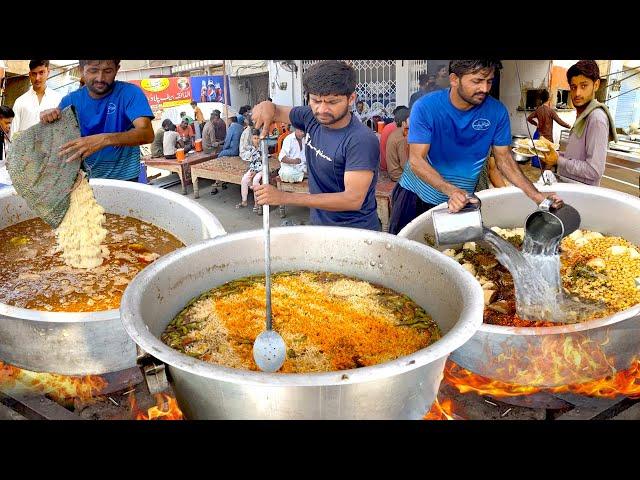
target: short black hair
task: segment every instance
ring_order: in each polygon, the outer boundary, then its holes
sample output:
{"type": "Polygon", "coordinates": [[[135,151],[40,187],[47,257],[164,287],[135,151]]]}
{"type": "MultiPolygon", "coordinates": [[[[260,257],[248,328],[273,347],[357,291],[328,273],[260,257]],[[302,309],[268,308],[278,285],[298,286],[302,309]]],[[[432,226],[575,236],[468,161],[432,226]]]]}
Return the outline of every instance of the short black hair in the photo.
{"type": "Polygon", "coordinates": [[[6,106],[0,106],[0,118],[12,118],[16,117],[14,112],[10,107],[6,106]]]}
{"type": "Polygon", "coordinates": [[[401,127],[403,121],[406,121],[409,117],[410,110],[406,107],[402,106],[402,107],[397,108],[394,113],[394,120],[397,126],[401,127]]]}
{"type": "Polygon", "coordinates": [[[422,86],[426,85],[428,81],[429,75],[425,73],[423,73],[418,76],[419,85],[422,86]]]}
{"type": "Polygon", "coordinates": [[[194,99],[194,101],[192,101],[191,100],[190,105],[196,105],[197,107],[197,103],[194,99]]]}
{"type": "Polygon", "coordinates": [[[165,130],[169,130],[170,126],[174,124],[173,123],[170,119],[165,119],[161,124],[163,129],[165,130]]]}
{"type": "Polygon", "coordinates": [[[36,67],[43,66],[47,68],[49,68],[50,62],[49,60],[30,60],[29,65],[29,70],[32,70],[36,68],[36,67]]]}
{"type": "Polygon", "coordinates": [[[236,123],[238,122],[237,116],[230,116],[229,118],[231,122],[236,123]]]}
{"type": "Polygon", "coordinates": [[[327,60],[312,64],[303,76],[303,87],[307,94],[320,95],[344,95],[349,96],[355,91],[356,83],[356,74],[354,69],[345,62],[334,60],[327,60]]]}
{"type": "Polygon", "coordinates": [[[364,104],[364,101],[362,100],[358,100],[356,103],[356,105],[360,104],[364,104]]]}
{"type": "MultiPolygon", "coordinates": [[[[79,66],[81,69],[86,65],[93,62],[97,62],[99,63],[104,61],[106,60],[79,60],[79,66]]],[[[116,67],[119,67],[120,63],[121,60],[110,60],[113,61],[116,67]]]]}
{"type": "Polygon", "coordinates": [[[249,105],[245,105],[240,107],[239,112],[240,115],[244,115],[246,112],[251,110],[251,106],[249,105]]]}
{"type": "Polygon", "coordinates": [[[214,117],[220,118],[221,114],[221,113],[218,109],[215,109],[211,112],[211,116],[216,116],[214,117]]]}
{"type": "Polygon", "coordinates": [[[595,81],[600,79],[600,72],[599,68],[597,64],[594,60],[580,60],[575,64],[570,67],[567,71],[567,80],[570,84],[572,78],[576,76],[582,75],[590,79],[595,82],[595,81]]]}
{"type": "Polygon", "coordinates": [[[180,116],[182,117],[186,116],[186,112],[182,111],[181,113],[180,111],[180,116]]]}
{"type": "Polygon", "coordinates": [[[540,99],[542,103],[544,103],[548,101],[550,97],[548,90],[544,89],[540,94],[540,99]]]}
{"type": "Polygon", "coordinates": [[[403,105],[398,105],[400,106],[397,106],[393,109],[392,114],[395,115],[398,110],[405,108],[409,108],[403,105]]]}
{"type": "Polygon", "coordinates": [[[259,129],[252,128],[250,132],[252,136],[257,135],[259,136],[261,132],[260,131],[259,129]]]}
{"type": "Polygon", "coordinates": [[[492,59],[486,59],[482,60],[451,60],[449,64],[449,73],[453,73],[460,77],[467,74],[473,74],[486,69],[498,70],[502,69],[502,64],[500,60],[492,59]]]}

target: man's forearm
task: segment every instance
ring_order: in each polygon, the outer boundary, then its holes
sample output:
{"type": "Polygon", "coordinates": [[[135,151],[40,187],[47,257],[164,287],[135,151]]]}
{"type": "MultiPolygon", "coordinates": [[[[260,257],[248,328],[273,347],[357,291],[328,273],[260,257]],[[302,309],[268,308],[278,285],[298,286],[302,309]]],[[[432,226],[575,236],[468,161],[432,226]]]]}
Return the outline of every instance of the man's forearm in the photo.
{"type": "Polygon", "coordinates": [[[277,105],[273,104],[275,105],[275,115],[273,121],[281,123],[290,123],[290,117],[289,117],[292,107],[277,105]]]}
{"type": "Polygon", "coordinates": [[[301,206],[309,208],[315,208],[330,211],[358,211],[362,206],[364,199],[360,195],[352,192],[344,191],[345,192],[314,194],[288,192],[283,192],[284,201],[285,205],[301,206]]]}
{"type": "Polygon", "coordinates": [[[423,158],[417,158],[413,155],[410,154],[409,160],[412,171],[423,181],[449,197],[453,191],[458,190],[458,187],[448,182],[423,158]]]}
{"type": "Polygon", "coordinates": [[[147,130],[135,128],[125,132],[109,133],[102,134],[105,139],[105,146],[135,146],[142,145],[146,143],[150,143],[147,130]]]}

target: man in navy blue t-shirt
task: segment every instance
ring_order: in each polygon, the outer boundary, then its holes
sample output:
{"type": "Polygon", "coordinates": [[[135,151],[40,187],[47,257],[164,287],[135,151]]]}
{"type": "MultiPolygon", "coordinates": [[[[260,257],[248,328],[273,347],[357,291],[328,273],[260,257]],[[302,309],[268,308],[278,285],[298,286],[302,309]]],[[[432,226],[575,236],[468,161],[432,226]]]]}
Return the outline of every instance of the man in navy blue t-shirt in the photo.
{"type": "Polygon", "coordinates": [[[254,194],[259,205],[295,205],[309,207],[311,223],[315,225],[342,226],[376,230],[381,228],[377,213],[375,193],[379,163],[379,141],[373,132],[350,113],[355,99],[356,74],[353,68],[344,62],[332,60],[313,64],[303,76],[303,86],[309,97],[309,106],[291,107],[276,105],[268,101],[259,103],[251,112],[256,128],[264,127],[262,135],[266,134],[266,129],[273,122],[289,123],[306,132],[306,157],[309,179],[309,194],[302,193],[282,192],[269,185],[254,186],[254,194]]]}
{"type": "Polygon", "coordinates": [[[490,149],[502,174],[538,205],[548,196],[554,198],[554,207],[558,207],[563,203],[555,194],[539,192],[523,174],[511,155],[511,133],[508,111],[503,104],[489,95],[496,68],[502,68],[500,60],[451,60],[449,67],[451,88],[431,93],[422,97],[414,104],[410,114],[408,141],[410,148],[409,159],[392,194],[392,210],[389,228],[390,233],[396,234],[415,217],[441,203],[448,202],[450,212],[457,212],[466,205],[474,189],[490,149]]]}
{"type": "Polygon", "coordinates": [[[104,178],[137,181],[140,171],[140,145],[152,142],[154,137],[151,121],[154,117],[145,95],[138,86],[128,83],[114,80],[120,65],[120,60],[80,60],[85,86],[63,97],[58,108],[42,111],[41,122],[49,123],[60,118],[60,111],[73,104],[77,114],[82,136],[61,146],[60,156],[70,156],[66,161],[83,160],[90,178],[104,178]]]}

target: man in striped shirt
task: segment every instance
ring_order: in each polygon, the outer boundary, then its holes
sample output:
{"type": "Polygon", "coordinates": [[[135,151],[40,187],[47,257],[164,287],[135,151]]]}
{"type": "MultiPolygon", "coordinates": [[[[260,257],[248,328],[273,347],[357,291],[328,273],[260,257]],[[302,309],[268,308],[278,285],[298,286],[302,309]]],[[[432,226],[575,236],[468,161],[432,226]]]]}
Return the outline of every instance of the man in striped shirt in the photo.
{"type": "Polygon", "coordinates": [[[389,228],[390,233],[396,234],[417,216],[443,202],[448,202],[450,212],[457,212],[466,205],[474,189],[490,148],[500,171],[512,184],[518,187],[538,205],[549,195],[553,198],[555,207],[559,207],[563,202],[554,194],[539,192],[521,171],[511,155],[511,135],[508,111],[504,105],[489,95],[496,68],[502,68],[500,60],[451,60],[449,67],[451,87],[424,96],[415,103],[410,113],[408,141],[410,149],[409,157],[399,181],[392,194],[392,211],[389,228]]]}
{"type": "Polygon", "coordinates": [[[105,178],[122,180],[137,181],[140,171],[140,145],[150,143],[155,139],[151,123],[154,116],[145,95],[139,87],[133,84],[114,80],[120,65],[120,60],[80,60],[80,66],[85,82],[85,86],[64,96],[57,108],[43,111],[40,116],[42,123],[49,123],[59,119],[61,110],[71,105],[74,106],[79,122],[81,137],[61,146],[60,155],[67,158],[66,162],[78,160],[83,161],[90,178],[105,178]]]}

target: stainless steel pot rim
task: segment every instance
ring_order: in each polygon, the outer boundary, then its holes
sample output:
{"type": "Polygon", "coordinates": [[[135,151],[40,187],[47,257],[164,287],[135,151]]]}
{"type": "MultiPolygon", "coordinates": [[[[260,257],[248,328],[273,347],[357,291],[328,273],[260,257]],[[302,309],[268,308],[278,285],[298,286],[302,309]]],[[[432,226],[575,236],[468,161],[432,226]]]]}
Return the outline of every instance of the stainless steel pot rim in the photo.
{"type": "MultiPolygon", "coordinates": [[[[509,327],[482,323],[477,332],[507,335],[542,335],[563,334],[589,330],[614,324],[640,314],[640,303],[627,309],[606,317],[579,323],[548,327],[509,327]]],[[[562,192],[576,192],[583,193],[585,188],[592,190],[594,195],[611,198],[630,204],[635,204],[635,208],[640,209],[640,199],[629,194],[601,187],[564,183],[557,183],[553,185],[536,186],[539,191],[557,193],[561,196],[562,192]]],[[[515,186],[496,189],[489,189],[477,192],[478,197],[484,202],[491,198],[511,193],[525,194],[515,186]]],[[[420,223],[420,217],[429,213],[425,212],[411,222],[405,228],[420,223]]],[[[442,203],[434,208],[447,208],[447,203],[442,203]]],[[[536,207],[532,202],[532,210],[536,207]]]]}
{"type": "MultiPolygon", "coordinates": [[[[128,314],[135,308],[137,299],[128,297],[126,289],[123,297],[121,318],[125,329],[132,339],[145,351],[162,361],[174,367],[203,377],[235,383],[277,386],[307,386],[342,385],[366,382],[407,372],[446,356],[472,337],[482,322],[483,296],[479,285],[458,263],[442,254],[435,255],[435,250],[425,245],[389,234],[349,228],[364,241],[388,243],[425,254],[434,261],[461,272],[461,290],[476,293],[465,298],[460,317],[467,320],[457,324],[438,341],[426,348],[392,361],[377,365],[355,369],[318,373],[295,373],[291,374],[256,372],[225,367],[195,359],[172,349],[151,334],[140,316],[128,314]]],[[[250,230],[203,241],[184,248],[195,254],[211,247],[261,235],[263,230],[250,230]]],[[[160,258],[140,272],[128,286],[127,290],[135,285],[149,283],[157,271],[168,267],[180,253],[176,251],[160,258]]],[[[291,226],[274,228],[271,232],[272,246],[282,234],[307,232],[311,229],[317,230],[316,235],[322,237],[324,233],[344,233],[345,227],[291,226]]]]}
{"type": "MultiPolygon", "coordinates": [[[[118,309],[88,312],[51,312],[44,310],[28,309],[14,306],[0,302],[0,314],[9,317],[46,322],[54,322],[67,323],[101,321],[115,319],[120,315],[118,309]]],[[[107,179],[90,179],[90,185],[122,188],[142,192],[149,191],[167,198],[176,203],[201,213],[201,220],[209,232],[225,231],[221,223],[205,208],[181,195],[171,191],[151,186],[133,182],[107,179]]],[[[13,186],[0,189],[0,198],[18,195],[13,186]]]]}

